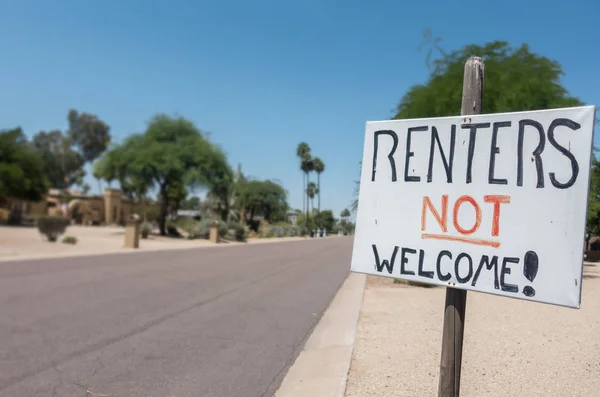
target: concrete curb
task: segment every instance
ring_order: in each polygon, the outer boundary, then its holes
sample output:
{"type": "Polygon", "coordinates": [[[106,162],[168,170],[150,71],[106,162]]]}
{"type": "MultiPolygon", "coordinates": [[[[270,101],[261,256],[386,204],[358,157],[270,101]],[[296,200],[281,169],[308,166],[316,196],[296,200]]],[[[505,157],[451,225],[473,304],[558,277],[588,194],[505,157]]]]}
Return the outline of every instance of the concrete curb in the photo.
{"type": "Polygon", "coordinates": [[[366,276],[364,274],[350,273],[312,333],[301,352],[283,380],[274,397],[305,397],[309,396],[328,397],[344,397],[346,384],[354,347],[357,326],[364,293],[366,276]]]}

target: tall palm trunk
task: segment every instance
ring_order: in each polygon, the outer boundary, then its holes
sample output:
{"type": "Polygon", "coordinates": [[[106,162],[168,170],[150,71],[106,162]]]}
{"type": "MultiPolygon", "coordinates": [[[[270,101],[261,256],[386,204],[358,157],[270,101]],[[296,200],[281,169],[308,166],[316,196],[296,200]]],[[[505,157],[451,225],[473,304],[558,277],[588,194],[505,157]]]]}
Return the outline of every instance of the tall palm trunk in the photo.
{"type": "Polygon", "coordinates": [[[317,183],[318,189],[318,212],[320,215],[320,198],[321,194],[320,183],[320,172],[316,175],[318,175],[318,185],[317,183]]]}
{"type": "Polygon", "coordinates": [[[308,227],[309,212],[310,202],[309,194],[308,190],[310,181],[309,174],[310,173],[306,172],[306,188],[305,193],[307,205],[306,206],[306,213],[305,226],[308,227]]]}
{"type": "Polygon", "coordinates": [[[306,179],[306,174],[307,173],[303,172],[303,180],[302,185],[303,183],[302,190],[303,203],[302,212],[304,213],[306,209],[306,197],[305,193],[306,179]]]}

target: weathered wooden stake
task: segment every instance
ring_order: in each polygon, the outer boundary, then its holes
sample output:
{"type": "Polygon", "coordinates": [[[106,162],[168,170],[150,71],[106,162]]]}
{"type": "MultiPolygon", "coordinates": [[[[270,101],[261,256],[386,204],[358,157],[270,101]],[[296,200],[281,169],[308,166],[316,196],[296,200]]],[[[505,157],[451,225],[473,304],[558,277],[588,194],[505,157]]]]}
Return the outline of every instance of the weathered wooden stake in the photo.
{"type": "MultiPolygon", "coordinates": [[[[445,304],[439,384],[438,397],[460,397],[460,386],[463,342],[467,291],[447,287],[445,304]]],[[[484,79],[484,60],[479,57],[470,57],[465,64],[461,112],[464,116],[480,114],[482,110],[484,79]]],[[[469,123],[471,122],[467,119],[462,122],[469,123]]]]}

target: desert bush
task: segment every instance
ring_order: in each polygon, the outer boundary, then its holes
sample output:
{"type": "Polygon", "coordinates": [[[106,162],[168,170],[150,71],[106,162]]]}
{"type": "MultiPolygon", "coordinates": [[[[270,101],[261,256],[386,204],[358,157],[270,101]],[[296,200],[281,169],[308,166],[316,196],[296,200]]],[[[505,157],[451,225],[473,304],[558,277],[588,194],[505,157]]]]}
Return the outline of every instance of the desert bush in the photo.
{"type": "Polygon", "coordinates": [[[53,242],[57,241],[58,237],[64,233],[66,229],[70,222],[68,218],[63,216],[44,215],[37,218],[37,225],[39,232],[47,237],[48,241],[53,242]]]}
{"type": "MultiPolygon", "coordinates": [[[[198,223],[190,235],[190,238],[197,238],[208,239],[210,235],[210,228],[214,221],[214,219],[204,219],[198,223]]],[[[225,237],[228,231],[228,225],[223,221],[219,220],[219,237],[225,237]]]]}
{"type": "Polygon", "coordinates": [[[230,222],[228,226],[228,231],[226,236],[228,240],[242,241],[246,241],[247,237],[248,237],[248,233],[244,225],[241,224],[237,222],[230,222]]]}
{"type": "Polygon", "coordinates": [[[73,245],[77,244],[78,240],[76,237],[72,236],[66,236],[62,239],[62,243],[67,244],[73,245]]]}
{"type": "Polygon", "coordinates": [[[270,227],[269,230],[270,237],[278,237],[276,238],[284,237],[285,235],[285,231],[283,227],[275,225],[274,225],[270,227]]]}
{"type": "Polygon", "coordinates": [[[301,227],[299,226],[293,225],[289,225],[284,228],[285,232],[285,236],[289,237],[293,237],[300,236],[302,232],[301,227]]]}
{"type": "Polygon", "coordinates": [[[147,239],[152,230],[152,226],[150,223],[146,222],[141,225],[140,230],[141,238],[143,239],[147,239]]]}

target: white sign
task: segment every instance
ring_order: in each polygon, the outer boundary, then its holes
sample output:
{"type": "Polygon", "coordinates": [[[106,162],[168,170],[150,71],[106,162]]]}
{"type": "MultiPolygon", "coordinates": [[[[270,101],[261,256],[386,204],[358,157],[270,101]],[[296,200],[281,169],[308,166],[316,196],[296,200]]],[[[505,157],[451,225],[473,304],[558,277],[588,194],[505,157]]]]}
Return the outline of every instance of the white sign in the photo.
{"type": "Polygon", "coordinates": [[[367,122],[360,186],[359,201],[351,271],[416,281],[578,308],[580,304],[584,241],[595,110],[593,106],[562,109],[487,115],[367,122]]]}

